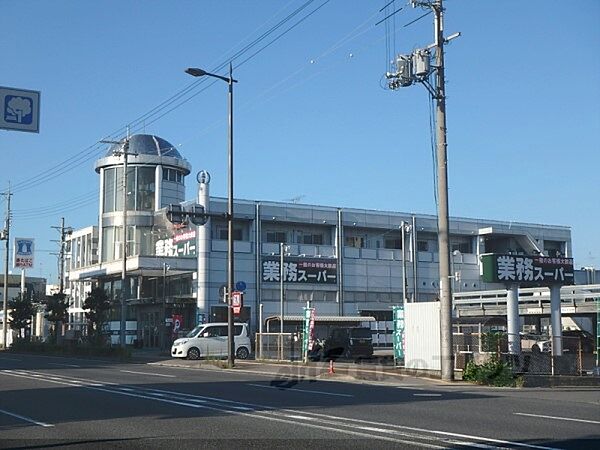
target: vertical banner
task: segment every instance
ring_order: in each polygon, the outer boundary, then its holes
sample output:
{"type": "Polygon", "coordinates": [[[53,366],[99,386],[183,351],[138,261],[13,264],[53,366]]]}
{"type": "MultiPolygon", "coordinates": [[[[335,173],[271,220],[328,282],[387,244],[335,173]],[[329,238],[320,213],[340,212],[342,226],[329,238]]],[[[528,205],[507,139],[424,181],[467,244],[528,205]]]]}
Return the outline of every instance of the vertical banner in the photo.
{"type": "Polygon", "coordinates": [[[404,306],[393,306],[393,340],[394,356],[395,364],[397,364],[399,360],[404,359],[404,332],[405,328],[404,315],[404,306]]]}
{"type": "Polygon", "coordinates": [[[314,330],[315,312],[315,308],[303,307],[304,312],[303,335],[302,351],[303,353],[303,359],[306,363],[308,360],[308,352],[312,349],[314,341],[314,330]]]}
{"type": "Polygon", "coordinates": [[[315,342],[314,335],[315,313],[315,308],[310,308],[309,330],[309,332],[308,351],[312,351],[314,346],[314,340],[315,342]]]}

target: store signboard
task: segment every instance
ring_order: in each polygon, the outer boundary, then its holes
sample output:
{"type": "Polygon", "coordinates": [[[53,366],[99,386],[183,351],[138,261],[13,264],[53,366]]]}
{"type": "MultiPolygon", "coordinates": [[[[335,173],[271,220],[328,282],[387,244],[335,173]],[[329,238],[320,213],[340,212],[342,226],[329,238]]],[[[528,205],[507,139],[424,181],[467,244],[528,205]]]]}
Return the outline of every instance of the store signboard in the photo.
{"type": "Polygon", "coordinates": [[[36,91],[0,86],[0,129],[18,131],[39,133],[40,105],[40,92],[36,91]]]}
{"type": "MultiPolygon", "coordinates": [[[[287,257],[284,258],[283,283],[325,284],[337,284],[337,260],[332,258],[319,258],[287,257]]],[[[280,257],[276,256],[271,256],[262,258],[261,276],[263,282],[280,282],[281,275],[280,262],[280,257]]]]}
{"type": "Polygon", "coordinates": [[[574,284],[574,267],[572,258],[521,255],[499,254],[487,254],[482,256],[481,259],[483,266],[483,281],[491,283],[513,283],[525,285],[549,285],[554,284],[567,285],[574,284]]]}
{"type": "Polygon", "coordinates": [[[170,238],[159,240],[156,242],[155,251],[156,256],[175,257],[196,257],[196,230],[192,229],[188,229],[176,234],[170,238]]]}

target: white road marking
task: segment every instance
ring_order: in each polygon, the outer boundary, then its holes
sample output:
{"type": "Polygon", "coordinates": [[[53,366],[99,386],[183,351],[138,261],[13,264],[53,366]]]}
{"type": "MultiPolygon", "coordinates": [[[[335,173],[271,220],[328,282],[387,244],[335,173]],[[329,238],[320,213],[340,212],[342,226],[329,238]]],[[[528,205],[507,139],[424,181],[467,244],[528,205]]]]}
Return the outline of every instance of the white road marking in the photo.
{"type": "Polygon", "coordinates": [[[176,378],[176,376],[175,375],[171,375],[154,373],[150,373],[133,371],[124,370],[120,370],[120,372],[135,374],[146,375],[157,376],[161,377],[176,378]]]}
{"type": "Polygon", "coordinates": [[[413,394],[413,396],[422,397],[441,397],[442,395],[443,394],[433,393],[422,393],[418,394],[413,394]]]}
{"type": "Polygon", "coordinates": [[[600,421],[581,419],[563,417],[544,415],[533,414],[527,413],[512,413],[515,415],[533,417],[549,419],[556,420],[570,421],[579,422],[585,423],[600,424],[600,421]]]}
{"type": "Polygon", "coordinates": [[[2,356],[1,358],[0,356],[0,361],[6,360],[13,361],[18,361],[20,362],[24,360],[21,359],[11,358],[2,356]]]}
{"type": "Polygon", "coordinates": [[[274,389],[286,391],[293,391],[298,392],[311,393],[325,395],[345,397],[354,397],[354,395],[349,394],[335,393],[322,391],[310,390],[294,388],[289,388],[276,386],[272,386],[262,385],[258,384],[246,383],[247,385],[256,387],[274,389]]]}
{"type": "Polygon", "coordinates": [[[0,413],[2,413],[9,416],[20,419],[24,421],[38,425],[44,427],[53,427],[54,425],[42,422],[13,413],[0,409],[0,413]]]}
{"type": "MultiPolygon", "coordinates": [[[[334,421],[339,425],[343,425],[344,421],[351,422],[358,422],[360,426],[367,425],[375,425],[388,430],[388,432],[393,432],[393,430],[402,430],[413,431],[427,435],[432,434],[449,438],[471,439],[475,441],[481,441],[493,444],[498,444],[507,445],[510,447],[515,447],[530,448],[542,450],[561,450],[557,448],[541,446],[536,445],[479,436],[435,430],[429,430],[421,428],[371,421],[360,419],[360,420],[318,413],[284,409],[279,411],[297,414],[309,414],[315,417],[323,417],[334,421]]],[[[474,445],[470,441],[468,445],[474,445]]]]}
{"type": "MultiPolygon", "coordinates": [[[[255,411],[248,412],[225,409],[232,406],[219,405],[218,407],[214,406],[202,405],[169,399],[162,399],[138,393],[130,393],[111,389],[92,387],[87,386],[80,386],[91,389],[104,392],[123,395],[137,398],[148,399],[180,406],[207,409],[226,413],[234,415],[243,415],[251,418],[255,418],[294,425],[308,426],[308,427],[358,436],[362,438],[373,438],[397,443],[414,444],[414,441],[409,441],[387,436],[375,436],[368,434],[346,429],[340,429],[339,426],[326,426],[313,423],[307,423],[299,422],[278,417],[268,416],[259,414],[255,411]]],[[[431,444],[419,442],[419,445],[424,448],[442,449],[447,448],[431,444]]],[[[25,375],[3,371],[1,373],[15,376],[28,377],[25,375]]],[[[61,384],[67,384],[67,383],[45,379],[44,381],[61,384]]],[[[223,400],[232,403],[240,403],[238,402],[223,400]]]]}
{"type": "MultiPolygon", "coordinates": [[[[84,380],[89,384],[83,385],[70,384],[68,378],[61,381],[43,380],[48,382],[85,388],[110,393],[157,401],[180,406],[208,409],[235,415],[243,415],[251,418],[268,420],[332,431],[368,438],[411,444],[418,443],[421,447],[436,448],[447,448],[448,443],[452,443],[483,448],[489,448],[485,443],[507,446],[513,448],[529,448],[543,450],[559,450],[555,448],[466,434],[412,427],[330,415],[297,410],[274,408],[262,405],[253,404],[170,391],[147,389],[141,389],[137,392],[125,392],[117,390],[114,386],[105,384],[100,387],[92,387],[93,380],[84,380]],[[393,436],[372,435],[364,432],[354,431],[362,427],[375,428],[385,431],[393,436]],[[156,392],[188,397],[188,401],[153,397],[156,392]],[[206,399],[220,404],[198,404],[190,397],[206,399]],[[234,405],[250,406],[261,409],[247,412],[238,409],[234,405]],[[442,447],[433,444],[415,441],[417,439],[426,440],[435,442],[440,441],[446,446],[442,447]],[[456,439],[469,439],[467,442],[456,441],[456,439]],[[411,440],[398,439],[398,435],[411,440]],[[319,424],[314,423],[318,418],[319,424]],[[367,427],[372,424],[376,427],[367,427]]],[[[28,372],[7,370],[0,370],[0,374],[8,375],[31,379],[33,374],[28,372]]],[[[313,391],[319,393],[324,393],[319,391],[313,391]]]]}
{"type": "Polygon", "coordinates": [[[50,362],[47,364],[52,365],[68,367],[79,368],[82,366],[78,365],[70,364],[56,363],[52,363],[50,362]]]}

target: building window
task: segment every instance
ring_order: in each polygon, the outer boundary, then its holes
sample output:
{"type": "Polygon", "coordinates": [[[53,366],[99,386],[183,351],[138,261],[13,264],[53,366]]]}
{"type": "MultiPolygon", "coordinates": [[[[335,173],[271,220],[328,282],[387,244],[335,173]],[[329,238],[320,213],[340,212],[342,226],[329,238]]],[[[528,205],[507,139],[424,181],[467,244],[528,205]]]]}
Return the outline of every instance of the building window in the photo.
{"type": "Polygon", "coordinates": [[[298,236],[298,243],[305,244],[319,245],[323,245],[323,235],[321,234],[305,234],[302,236],[298,236]]]}
{"type": "Polygon", "coordinates": [[[163,180],[173,182],[184,184],[184,176],[182,172],[178,170],[170,168],[163,168],[163,177],[162,175],[163,180]]]}
{"type": "Polygon", "coordinates": [[[285,243],[286,241],[286,234],[285,232],[273,231],[267,231],[266,234],[266,242],[269,243],[285,243]]]}
{"type": "Polygon", "coordinates": [[[424,252],[428,252],[429,250],[429,245],[428,241],[417,241],[417,251],[424,252]]]}
{"type": "MultiPolygon", "coordinates": [[[[217,229],[217,240],[228,240],[228,227],[226,226],[218,226],[217,229]]],[[[234,225],[233,232],[233,237],[234,241],[242,241],[243,239],[243,231],[242,227],[235,227],[234,225]]]]}
{"type": "Polygon", "coordinates": [[[451,252],[458,251],[463,254],[468,253],[472,253],[472,247],[470,243],[453,243],[451,246],[451,252]]]}
{"type": "Polygon", "coordinates": [[[389,249],[401,249],[402,247],[401,243],[401,239],[385,239],[384,248],[389,249]]]}
{"type": "Polygon", "coordinates": [[[141,211],[150,211],[154,210],[155,190],[155,170],[151,167],[139,167],[137,170],[137,180],[136,187],[137,185],[136,200],[136,210],[141,211]]]}
{"type": "Polygon", "coordinates": [[[350,247],[361,248],[365,248],[366,240],[364,237],[356,236],[346,236],[345,239],[345,246],[350,247]]]}
{"type": "Polygon", "coordinates": [[[103,188],[104,192],[103,203],[103,212],[107,213],[115,211],[115,168],[104,169],[104,181],[103,188]]]}

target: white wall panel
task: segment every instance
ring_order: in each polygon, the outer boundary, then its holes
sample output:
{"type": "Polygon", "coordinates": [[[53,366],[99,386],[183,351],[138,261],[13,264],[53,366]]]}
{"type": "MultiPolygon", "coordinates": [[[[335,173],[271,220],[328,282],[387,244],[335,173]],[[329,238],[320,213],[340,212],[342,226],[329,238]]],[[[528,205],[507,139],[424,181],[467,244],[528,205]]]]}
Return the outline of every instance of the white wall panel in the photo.
{"type": "Polygon", "coordinates": [[[414,369],[441,370],[440,351],[440,302],[424,302],[422,303],[409,303],[405,304],[405,367],[414,369]]]}

